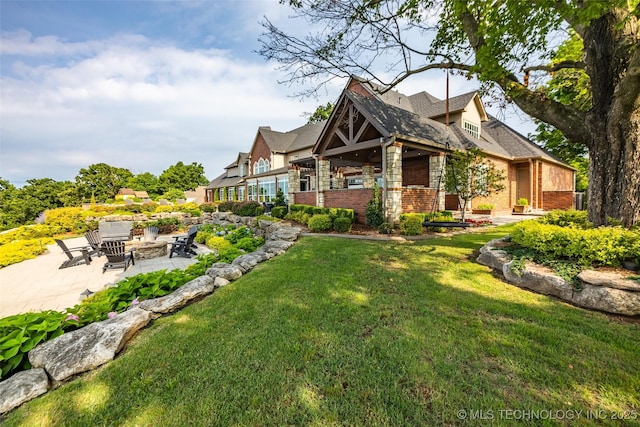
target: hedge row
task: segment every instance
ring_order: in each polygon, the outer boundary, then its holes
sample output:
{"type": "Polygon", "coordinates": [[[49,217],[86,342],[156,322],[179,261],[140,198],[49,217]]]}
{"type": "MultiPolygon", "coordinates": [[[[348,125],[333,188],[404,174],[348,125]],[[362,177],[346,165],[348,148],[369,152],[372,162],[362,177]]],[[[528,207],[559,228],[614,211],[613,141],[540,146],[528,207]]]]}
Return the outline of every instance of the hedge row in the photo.
{"type": "Polygon", "coordinates": [[[555,225],[534,220],[528,220],[516,224],[511,236],[512,241],[524,247],[532,249],[545,256],[560,259],[571,259],[584,266],[619,266],[624,260],[640,260],[640,232],[628,230],[620,227],[580,228],[569,226],[555,225]]]}
{"type": "Polygon", "coordinates": [[[353,224],[355,220],[355,212],[353,209],[337,208],[326,208],[300,204],[291,204],[289,208],[290,213],[301,212],[305,213],[309,215],[316,215],[320,214],[325,215],[329,215],[332,219],[339,218],[349,218],[353,224]]]}
{"type": "Polygon", "coordinates": [[[226,201],[228,202],[223,202],[218,205],[218,212],[231,212],[237,215],[242,216],[250,216],[254,217],[262,215],[264,212],[264,208],[259,202],[255,201],[236,202],[230,201],[226,201]]]}

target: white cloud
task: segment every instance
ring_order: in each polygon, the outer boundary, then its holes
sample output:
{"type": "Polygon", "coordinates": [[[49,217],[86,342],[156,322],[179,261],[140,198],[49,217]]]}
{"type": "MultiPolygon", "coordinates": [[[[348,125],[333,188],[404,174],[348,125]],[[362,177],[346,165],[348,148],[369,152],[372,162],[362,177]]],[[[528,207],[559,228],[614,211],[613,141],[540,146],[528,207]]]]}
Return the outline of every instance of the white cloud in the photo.
{"type": "Polygon", "coordinates": [[[64,54],[48,61],[46,53],[37,57],[39,64],[33,66],[19,58],[12,64],[12,75],[3,75],[1,80],[2,160],[0,175],[16,181],[45,176],[57,179],[72,179],[80,168],[99,162],[157,174],[178,161],[203,163],[208,178],[216,177],[237,154],[250,148],[258,126],[271,125],[274,129],[287,131],[303,124],[302,111],[314,111],[317,100],[308,100],[302,103],[286,97],[291,91],[277,84],[278,75],[272,64],[250,62],[235,58],[231,52],[213,49],[187,50],[134,35],[121,34],[108,40],[69,44],[54,38],[33,38],[21,32],[3,35],[2,44],[18,46],[31,55],[49,45],[64,54]]]}

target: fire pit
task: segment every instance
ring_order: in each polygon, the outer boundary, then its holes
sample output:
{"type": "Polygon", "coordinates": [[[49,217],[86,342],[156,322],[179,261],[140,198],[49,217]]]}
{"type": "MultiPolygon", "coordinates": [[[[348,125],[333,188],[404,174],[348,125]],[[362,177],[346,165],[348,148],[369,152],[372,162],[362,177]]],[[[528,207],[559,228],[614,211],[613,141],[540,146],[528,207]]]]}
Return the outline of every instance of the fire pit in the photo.
{"type": "Polygon", "coordinates": [[[161,240],[156,240],[154,241],[141,241],[129,242],[128,246],[135,249],[134,256],[136,260],[141,260],[162,257],[167,255],[167,248],[168,242],[161,240]]]}

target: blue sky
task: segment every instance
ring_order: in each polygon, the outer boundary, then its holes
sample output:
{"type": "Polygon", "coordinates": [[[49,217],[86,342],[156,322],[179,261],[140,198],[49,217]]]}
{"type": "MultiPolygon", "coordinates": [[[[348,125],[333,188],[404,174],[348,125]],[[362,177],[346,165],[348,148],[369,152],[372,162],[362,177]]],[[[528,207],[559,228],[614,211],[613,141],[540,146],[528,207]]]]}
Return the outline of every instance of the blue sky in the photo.
{"type": "MultiPolygon", "coordinates": [[[[242,151],[249,151],[259,126],[271,126],[273,130],[287,131],[303,125],[306,120],[303,114],[337,97],[344,82],[336,81],[316,98],[300,100],[291,96],[300,90],[277,82],[285,77],[256,53],[262,28],[258,23],[264,16],[291,31],[305,32],[308,28],[303,22],[290,19],[291,11],[276,0],[156,1],[21,1],[0,0],[0,176],[21,187],[27,179],[48,177],[57,180],[73,180],[80,169],[99,162],[130,169],[133,173],[150,172],[157,175],[178,161],[202,163],[207,178],[214,179],[242,151]]],[[[412,79],[399,88],[400,92],[411,93],[426,90],[443,98],[444,73],[436,72],[412,79]]],[[[455,95],[474,89],[473,82],[452,79],[451,94],[455,95]]],[[[509,123],[518,129],[523,119],[512,117],[509,123]]]]}

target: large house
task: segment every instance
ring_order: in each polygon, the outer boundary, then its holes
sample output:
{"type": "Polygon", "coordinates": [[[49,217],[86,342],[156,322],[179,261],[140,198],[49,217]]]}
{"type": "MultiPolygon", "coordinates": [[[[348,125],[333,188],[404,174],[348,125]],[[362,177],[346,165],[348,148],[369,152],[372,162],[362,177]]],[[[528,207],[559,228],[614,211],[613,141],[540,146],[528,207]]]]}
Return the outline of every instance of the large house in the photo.
{"type": "Polygon", "coordinates": [[[288,202],[330,207],[346,207],[354,209],[363,222],[367,202],[371,199],[375,182],[381,188],[385,215],[388,222],[398,222],[401,213],[459,209],[457,196],[445,192],[446,155],[454,150],[478,148],[506,175],[505,190],[487,197],[475,198],[472,207],[490,202],[498,212],[511,212],[518,198],[527,198],[533,209],[567,209],[573,206],[575,170],[551,155],[497,119],[488,115],[476,91],[450,98],[447,115],[446,102],[424,92],[408,96],[395,91],[382,93],[369,83],[352,78],[342,92],[330,117],[325,123],[307,125],[285,133],[261,127],[248,154],[240,153],[236,162],[227,167],[225,173],[208,185],[209,200],[234,199],[265,201],[273,200],[278,187],[287,195],[288,202]]]}

